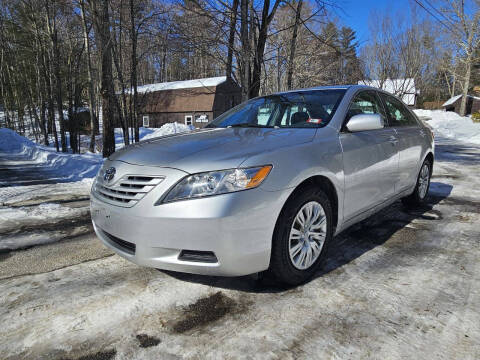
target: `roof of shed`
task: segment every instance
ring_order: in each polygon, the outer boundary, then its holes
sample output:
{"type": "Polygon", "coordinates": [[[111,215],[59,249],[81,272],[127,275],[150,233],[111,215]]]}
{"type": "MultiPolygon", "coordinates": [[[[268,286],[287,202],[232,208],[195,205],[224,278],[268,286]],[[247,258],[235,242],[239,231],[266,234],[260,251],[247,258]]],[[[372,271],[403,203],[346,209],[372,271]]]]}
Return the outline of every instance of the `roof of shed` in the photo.
{"type": "MultiPolygon", "coordinates": [[[[137,93],[150,93],[159,91],[170,90],[186,89],[197,88],[204,88],[215,87],[225,82],[226,82],[226,76],[219,76],[221,77],[216,77],[197,79],[190,80],[169,82],[150,84],[139,86],[137,88],[137,93]]],[[[133,88],[126,91],[128,93],[133,92],[133,88]]]]}
{"type": "Polygon", "coordinates": [[[363,80],[358,82],[358,84],[363,85],[379,88],[386,91],[396,95],[403,94],[416,94],[415,82],[413,78],[402,78],[400,79],[387,79],[382,82],[381,80],[363,80]]]}
{"type": "MultiPolygon", "coordinates": [[[[453,104],[463,96],[461,94],[453,97],[452,97],[445,102],[442,106],[443,107],[445,107],[453,104]]],[[[471,95],[467,95],[467,97],[474,98],[472,99],[480,100],[480,97],[476,97],[471,95]]]]}

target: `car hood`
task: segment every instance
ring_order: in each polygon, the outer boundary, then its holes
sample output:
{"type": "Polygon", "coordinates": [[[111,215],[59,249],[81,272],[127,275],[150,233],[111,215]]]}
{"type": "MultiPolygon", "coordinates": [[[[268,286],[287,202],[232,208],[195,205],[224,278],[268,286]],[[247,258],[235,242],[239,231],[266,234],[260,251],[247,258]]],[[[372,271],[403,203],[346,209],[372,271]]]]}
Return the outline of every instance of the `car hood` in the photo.
{"type": "Polygon", "coordinates": [[[231,168],[237,167],[250,156],[284,147],[310,142],[315,135],[316,129],[285,129],[263,128],[212,128],[177,134],[151,139],[127,146],[111,155],[109,159],[113,161],[115,160],[137,165],[165,167],[177,168],[190,173],[231,168]]]}

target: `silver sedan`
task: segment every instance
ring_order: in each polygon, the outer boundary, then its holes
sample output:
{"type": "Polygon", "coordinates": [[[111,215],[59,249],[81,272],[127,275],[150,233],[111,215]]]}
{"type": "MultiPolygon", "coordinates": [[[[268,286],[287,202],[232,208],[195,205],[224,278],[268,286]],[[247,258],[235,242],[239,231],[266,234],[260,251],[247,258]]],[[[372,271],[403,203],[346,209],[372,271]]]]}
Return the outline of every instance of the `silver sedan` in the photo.
{"type": "Polygon", "coordinates": [[[316,272],[326,258],[328,247],[335,246],[335,235],[399,199],[409,206],[421,204],[427,197],[434,158],[433,133],[400,100],[388,93],[365,86],[335,86],[292,91],[252,99],[228,111],[200,130],[142,141],[116,152],[106,160],[92,187],[91,212],[95,231],[104,244],[123,257],[140,265],[177,271],[211,275],[236,276],[268,271],[284,283],[297,284],[304,282],[316,272]]]}

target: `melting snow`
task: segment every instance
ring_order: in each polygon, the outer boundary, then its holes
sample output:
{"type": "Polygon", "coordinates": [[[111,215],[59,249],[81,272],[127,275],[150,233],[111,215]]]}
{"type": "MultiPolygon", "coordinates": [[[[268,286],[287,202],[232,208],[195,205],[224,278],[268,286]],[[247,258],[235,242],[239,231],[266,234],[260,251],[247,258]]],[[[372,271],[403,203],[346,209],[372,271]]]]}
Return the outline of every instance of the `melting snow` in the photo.
{"type": "Polygon", "coordinates": [[[454,112],[448,112],[440,110],[413,110],[418,116],[432,118],[426,122],[431,126],[436,134],[448,138],[452,138],[462,142],[480,144],[480,123],[474,123],[470,117],[463,117],[454,112]]]}

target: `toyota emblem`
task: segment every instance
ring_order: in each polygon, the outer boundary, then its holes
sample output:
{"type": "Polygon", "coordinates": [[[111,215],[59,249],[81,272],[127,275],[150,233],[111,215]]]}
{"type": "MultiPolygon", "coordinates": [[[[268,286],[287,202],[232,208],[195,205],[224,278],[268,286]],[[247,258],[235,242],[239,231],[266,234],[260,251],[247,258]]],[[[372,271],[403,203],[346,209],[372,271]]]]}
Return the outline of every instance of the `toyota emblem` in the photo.
{"type": "Polygon", "coordinates": [[[113,167],[109,167],[111,168],[106,169],[103,176],[104,181],[108,182],[112,180],[113,179],[116,172],[116,169],[113,167]]]}

